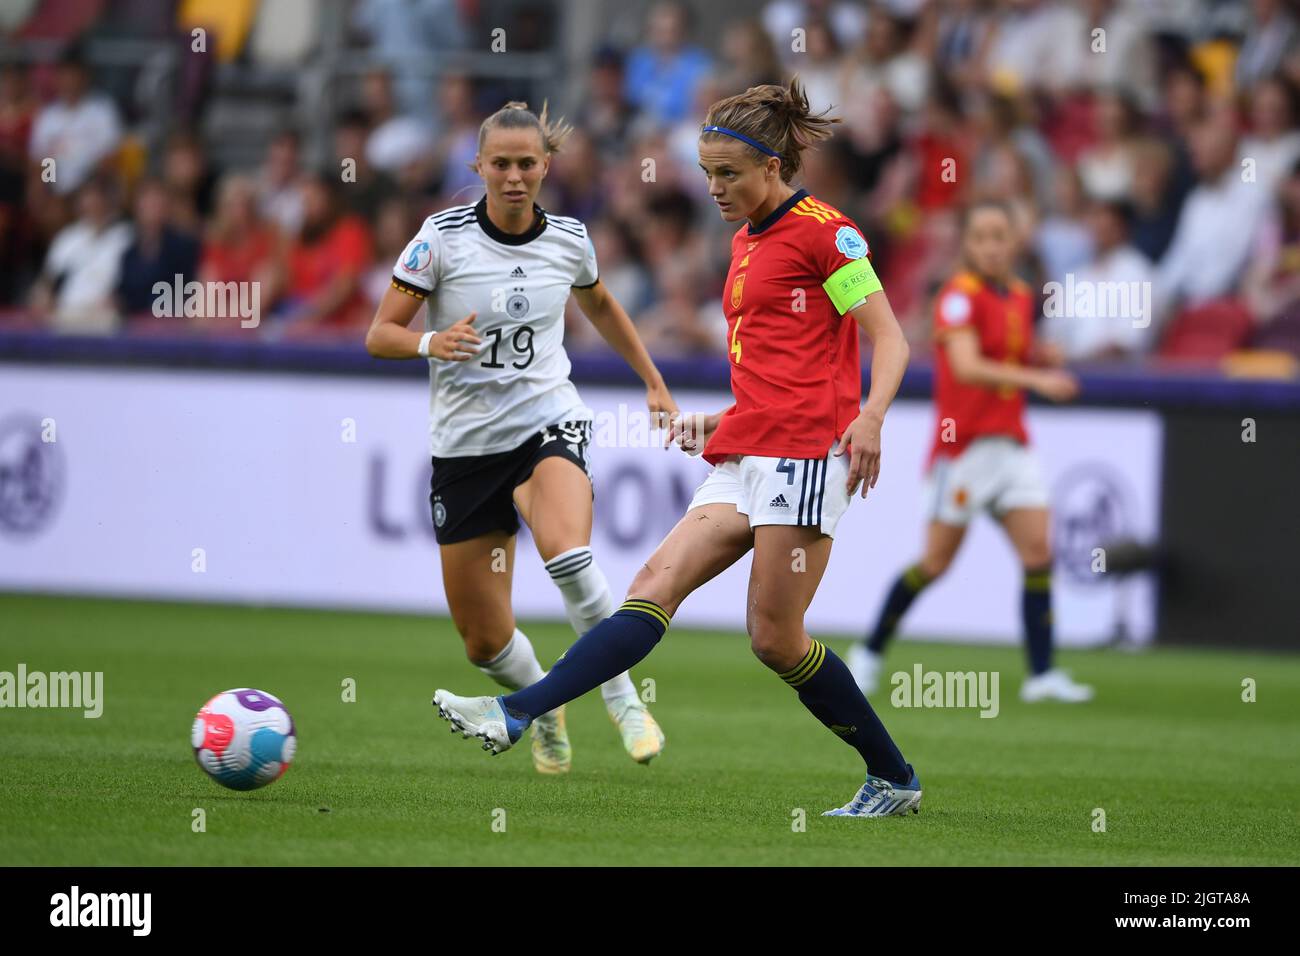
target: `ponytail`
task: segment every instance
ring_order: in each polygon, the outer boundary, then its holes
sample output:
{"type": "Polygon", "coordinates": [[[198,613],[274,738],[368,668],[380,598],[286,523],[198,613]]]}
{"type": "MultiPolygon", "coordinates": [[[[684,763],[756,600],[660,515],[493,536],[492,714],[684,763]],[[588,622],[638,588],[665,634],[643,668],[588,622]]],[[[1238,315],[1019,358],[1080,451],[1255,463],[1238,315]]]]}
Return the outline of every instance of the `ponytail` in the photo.
{"type": "MultiPolygon", "coordinates": [[[[812,114],[804,87],[795,75],[787,86],[771,84],[752,87],[744,92],[715,102],[708,111],[704,127],[716,126],[741,135],[733,138],[753,140],[773,153],[781,160],[781,179],[788,184],[801,167],[801,152],[830,137],[833,125],[842,121],[838,118],[827,117],[826,112],[812,114]]],[[[765,160],[765,151],[752,145],[746,145],[758,162],[765,160]]],[[[701,134],[701,139],[727,137],[728,133],[709,131],[701,134]]]]}

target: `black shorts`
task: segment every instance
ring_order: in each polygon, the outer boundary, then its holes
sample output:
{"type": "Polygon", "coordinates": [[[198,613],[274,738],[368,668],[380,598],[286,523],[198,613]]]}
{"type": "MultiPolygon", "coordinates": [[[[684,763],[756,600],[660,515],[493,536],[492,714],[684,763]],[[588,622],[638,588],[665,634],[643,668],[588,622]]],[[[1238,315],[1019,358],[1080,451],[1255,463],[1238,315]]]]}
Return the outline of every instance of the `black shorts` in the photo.
{"type": "Polygon", "coordinates": [[[592,430],[591,421],[575,421],[547,426],[517,448],[506,452],[477,456],[432,458],[433,471],[430,500],[436,540],[440,544],[456,543],[499,531],[515,534],[521,525],[513,500],[513,490],[528,479],[539,462],[548,457],[557,456],[574,462],[591,478],[588,456],[592,430]]]}

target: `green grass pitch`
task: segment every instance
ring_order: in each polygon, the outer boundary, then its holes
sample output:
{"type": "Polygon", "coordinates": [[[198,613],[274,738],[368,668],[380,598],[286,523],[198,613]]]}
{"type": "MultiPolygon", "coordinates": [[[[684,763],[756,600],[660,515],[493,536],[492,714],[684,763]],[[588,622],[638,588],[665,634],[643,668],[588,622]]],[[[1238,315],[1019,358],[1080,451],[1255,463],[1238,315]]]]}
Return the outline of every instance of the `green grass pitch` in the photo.
{"type": "MultiPolygon", "coordinates": [[[[435,686],[488,694],[494,685],[467,664],[450,622],[434,618],[0,595],[0,670],[103,670],[105,711],[96,721],[69,710],[0,710],[0,858],[9,864],[61,865],[454,864],[849,864],[1296,865],[1300,859],[1300,657],[1174,650],[1064,653],[1062,663],[1099,690],[1091,706],[1021,705],[1016,695],[1022,672],[1019,650],[902,642],[894,646],[887,670],[987,670],[1001,673],[1001,713],[984,720],[974,710],[896,709],[883,694],[874,703],[926,785],[922,813],[884,820],[822,819],[819,812],[848,800],[862,779],[858,756],[810,718],[792,692],[751,657],[744,636],[674,630],[633,676],[655,679],[655,711],[668,736],[666,753],[646,768],[625,757],[596,692],[569,706],[575,769],[563,778],[535,775],[526,746],[493,758],[449,731],[428,703],[435,686]],[[252,794],[227,791],[207,779],[192,759],[188,738],[193,713],[214,692],[237,686],[255,686],[281,696],[296,718],[300,746],[295,764],[281,781],[252,794]],[[1257,681],[1258,702],[1243,703],[1241,685],[1247,676],[1257,681]],[[193,809],[206,811],[206,832],[192,832],[193,809]],[[342,701],[344,678],[356,680],[356,702],[342,701]],[[1094,832],[1094,808],[1105,811],[1105,832],[1094,832]],[[806,811],[806,831],[795,828],[798,809],[806,811]]],[[[573,639],[567,627],[535,623],[527,628],[544,661],[557,656],[573,639]]]]}

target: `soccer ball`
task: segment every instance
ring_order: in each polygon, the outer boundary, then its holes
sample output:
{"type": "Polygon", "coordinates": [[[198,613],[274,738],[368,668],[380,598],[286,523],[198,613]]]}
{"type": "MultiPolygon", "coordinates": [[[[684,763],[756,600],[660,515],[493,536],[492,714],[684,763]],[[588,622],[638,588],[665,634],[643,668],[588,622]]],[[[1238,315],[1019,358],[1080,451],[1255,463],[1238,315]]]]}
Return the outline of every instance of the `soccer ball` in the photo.
{"type": "Polygon", "coordinates": [[[293,759],[296,749],[296,733],[293,719],[280,700],[260,690],[241,688],[223,692],[210,699],[197,714],[192,725],[191,742],[198,765],[217,783],[234,790],[250,790],[259,788],[281,777],[293,759]]]}

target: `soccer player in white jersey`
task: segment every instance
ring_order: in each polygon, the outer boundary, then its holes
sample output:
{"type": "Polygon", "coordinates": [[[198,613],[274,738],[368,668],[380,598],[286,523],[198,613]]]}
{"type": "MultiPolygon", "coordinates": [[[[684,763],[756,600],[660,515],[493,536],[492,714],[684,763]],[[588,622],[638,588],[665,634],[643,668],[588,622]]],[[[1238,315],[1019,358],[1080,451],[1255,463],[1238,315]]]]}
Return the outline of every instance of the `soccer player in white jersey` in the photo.
{"type": "MultiPolygon", "coordinates": [[[[393,278],[365,340],[371,355],[391,359],[428,358],[431,380],[432,510],[447,600],[471,662],[501,685],[514,691],[539,681],[545,674],[526,635],[516,626],[510,598],[516,536],[522,516],[563,599],[574,630],[581,635],[616,610],[609,586],[590,550],[593,490],[588,462],[592,415],[569,380],[570,364],[563,347],[564,307],[570,294],[603,337],[644,381],[652,426],[665,426],[676,405],[625,311],[600,282],[594,248],[581,221],[546,213],[535,201],[551,159],[572,127],[532,113],[524,103],[512,102],[482,122],[474,167],[484,181],[487,195],[476,204],[453,207],[429,217],[395,263],[393,278]],[[406,328],[426,301],[424,333],[406,328]]],[[[601,685],[606,706],[632,759],[645,764],[663,750],[664,737],[625,671],[601,685]]],[[[534,724],[533,759],[537,771],[556,774],[569,770],[571,754],[562,706],[534,724]]]]}

